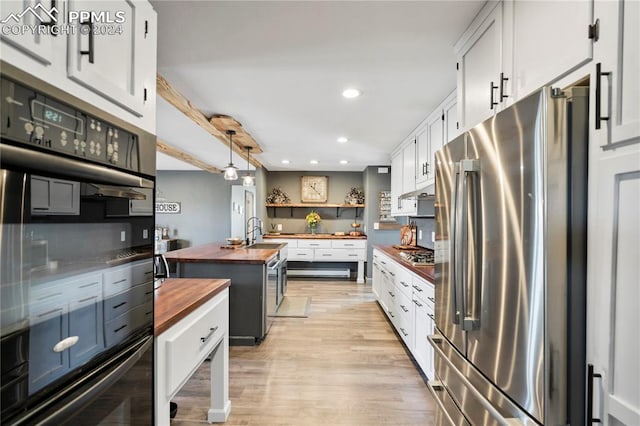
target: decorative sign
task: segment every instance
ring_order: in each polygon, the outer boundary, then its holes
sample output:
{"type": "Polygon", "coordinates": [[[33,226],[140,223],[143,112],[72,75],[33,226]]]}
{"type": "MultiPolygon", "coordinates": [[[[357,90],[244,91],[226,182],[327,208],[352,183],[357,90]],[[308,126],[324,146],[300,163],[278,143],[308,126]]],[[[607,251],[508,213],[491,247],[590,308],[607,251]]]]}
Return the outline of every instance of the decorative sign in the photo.
{"type": "Polygon", "coordinates": [[[301,202],[327,202],[328,196],[328,176],[301,176],[301,202]]]}
{"type": "Polygon", "coordinates": [[[155,202],[155,214],[181,214],[181,202],[155,202]]]}

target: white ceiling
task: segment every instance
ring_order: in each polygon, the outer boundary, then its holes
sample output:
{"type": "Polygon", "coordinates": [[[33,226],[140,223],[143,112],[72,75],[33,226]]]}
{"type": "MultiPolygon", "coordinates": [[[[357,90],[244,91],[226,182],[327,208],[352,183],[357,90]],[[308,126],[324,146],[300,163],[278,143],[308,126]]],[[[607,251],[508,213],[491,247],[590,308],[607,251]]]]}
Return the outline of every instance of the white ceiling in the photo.
{"type": "MultiPolygon", "coordinates": [[[[256,156],[268,170],[336,171],[361,171],[368,165],[390,164],[389,154],[455,87],[456,76],[453,46],[485,1],[283,1],[156,1],[151,1],[158,14],[158,72],[208,116],[214,113],[232,115],[255,138],[264,152],[256,156]],[[363,90],[363,97],[349,100],[342,98],[341,93],[347,86],[363,90]],[[337,136],[347,136],[350,142],[338,144],[337,136]],[[282,159],[290,159],[290,165],[281,164],[282,159]],[[318,160],[318,165],[308,164],[311,159],[318,160]],[[350,164],[340,165],[339,160],[348,160],[350,164]]],[[[229,151],[225,147],[164,101],[159,100],[157,137],[219,168],[223,168],[229,161],[229,151]]],[[[161,156],[158,162],[158,169],[176,168],[161,156]]],[[[246,169],[246,159],[234,158],[236,165],[246,169]]]]}

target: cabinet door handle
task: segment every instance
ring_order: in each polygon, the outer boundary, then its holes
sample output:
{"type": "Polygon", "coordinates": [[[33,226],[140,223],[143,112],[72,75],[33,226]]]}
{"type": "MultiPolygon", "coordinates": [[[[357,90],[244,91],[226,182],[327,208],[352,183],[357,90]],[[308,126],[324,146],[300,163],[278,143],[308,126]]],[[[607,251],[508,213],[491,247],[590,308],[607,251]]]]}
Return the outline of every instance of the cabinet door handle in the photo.
{"type": "Polygon", "coordinates": [[[395,273],[391,272],[389,272],[390,275],[394,277],[395,277],[395,273]]]}
{"type": "Polygon", "coordinates": [[[400,305],[400,306],[405,313],[408,312],[410,311],[406,308],[406,306],[404,305],[400,305]]]}
{"type": "Polygon", "coordinates": [[[206,343],[213,335],[218,329],[220,327],[216,326],[214,327],[209,329],[209,334],[208,332],[207,336],[203,337],[200,338],[201,342],[202,343],[206,343]]]}
{"type": "Polygon", "coordinates": [[[435,321],[434,315],[432,314],[427,314],[428,317],[434,321],[435,321]]]}
{"type": "Polygon", "coordinates": [[[612,72],[602,72],[601,67],[601,63],[596,63],[596,77],[595,100],[595,129],[601,129],[601,121],[609,121],[609,116],[604,117],[601,115],[602,95],[602,89],[601,82],[602,76],[609,76],[612,72]]]}
{"type": "Polygon", "coordinates": [[[495,102],[494,99],[494,90],[499,88],[497,87],[499,86],[494,85],[494,83],[492,80],[490,83],[490,109],[493,110],[494,108],[494,106],[498,105],[498,102],[495,102]]]}
{"type": "Polygon", "coordinates": [[[404,282],[405,281],[400,281],[400,282],[405,288],[409,286],[409,285],[404,282]]]}
{"type": "Polygon", "coordinates": [[[89,28],[88,40],[89,44],[88,46],[88,50],[80,50],[80,55],[89,55],[89,61],[92,65],[94,62],[94,44],[93,23],[90,17],[88,21],[80,22],[80,26],[88,26],[89,28]]]}
{"type": "Polygon", "coordinates": [[[390,291],[388,291],[388,292],[391,297],[395,297],[395,295],[390,291]]]}
{"type": "Polygon", "coordinates": [[[601,423],[601,419],[593,417],[593,398],[594,378],[601,378],[602,375],[594,372],[594,367],[592,364],[588,364],[588,372],[587,395],[587,426],[589,426],[595,423],[601,423]]]}
{"type": "Polygon", "coordinates": [[[408,334],[404,329],[405,328],[400,328],[401,331],[405,337],[409,335],[408,334]]]}
{"type": "Polygon", "coordinates": [[[414,285],[413,288],[418,292],[424,292],[422,291],[424,290],[419,287],[414,285]]]}
{"type": "Polygon", "coordinates": [[[505,82],[509,80],[508,78],[504,77],[504,73],[502,71],[500,74],[500,83],[499,87],[500,101],[504,100],[503,99],[508,97],[509,96],[504,93],[505,82]]]}
{"type": "Polygon", "coordinates": [[[393,314],[391,311],[388,311],[389,315],[393,318],[396,316],[394,315],[393,314]]]}
{"type": "Polygon", "coordinates": [[[435,298],[433,297],[427,297],[427,299],[434,303],[435,303],[435,298]]]}
{"type": "Polygon", "coordinates": [[[414,305],[415,303],[418,307],[422,307],[423,305],[417,301],[418,300],[413,299],[414,305]]]}
{"type": "Polygon", "coordinates": [[[127,324],[125,324],[120,327],[114,330],[115,334],[116,333],[126,328],[127,326],[127,324]]]}
{"type": "Polygon", "coordinates": [[[63,310],[63,308],[58,308],[51,310],[44,313],[38,315],[38,319],[39,318],[58,312],[62,312],[63,310]]]}

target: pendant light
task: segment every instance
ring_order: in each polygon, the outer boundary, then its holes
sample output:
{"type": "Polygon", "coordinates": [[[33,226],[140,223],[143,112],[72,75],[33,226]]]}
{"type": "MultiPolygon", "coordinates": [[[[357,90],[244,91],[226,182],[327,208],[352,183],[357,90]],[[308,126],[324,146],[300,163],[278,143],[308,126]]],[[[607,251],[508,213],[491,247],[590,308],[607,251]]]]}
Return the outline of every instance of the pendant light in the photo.
{"type": "Polygon", "coordinates": [[[224,170],[224,180],[238,180],[237,168],[233,165],[232,160],[232,155],[233,151],[232,148],[233,146],[232,137],[236,132],[233,130],[227,130],[226,133],[229,137],[230,159],[228,166],[224,170]]]}
{"type": "Polygon", "coordinates": [[[247,153],[247,173],[243,178],[243,186],[254,186],[254,178],[250,173],[250,152],[252,149],[251,145],[246,147],[247,153]]]}

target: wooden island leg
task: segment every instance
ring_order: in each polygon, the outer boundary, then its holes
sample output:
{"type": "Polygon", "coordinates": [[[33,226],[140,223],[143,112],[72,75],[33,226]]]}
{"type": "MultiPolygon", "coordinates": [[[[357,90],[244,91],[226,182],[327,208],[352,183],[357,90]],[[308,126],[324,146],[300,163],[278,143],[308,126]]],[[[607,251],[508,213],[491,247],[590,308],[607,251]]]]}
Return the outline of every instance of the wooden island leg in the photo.
{"type": "Polygon", "coordinates": [[[357,270],[357,283],[361,284],[365,282],[364,277],[364,262],[365,261],[361,260],[356,263],[358,263],[357,270]]]}
{"type": "Polygon", "coordinates": [[[219,422],[225,422],[230,414],[231,407],[231,403],[229,399],[228,386],[229,378],[228,374],[229,356],[228,329],[224,337],[211,353],[210,378],[210,396],[211,400],[210,407],[208,411],[208,423],[219,422]]]}

